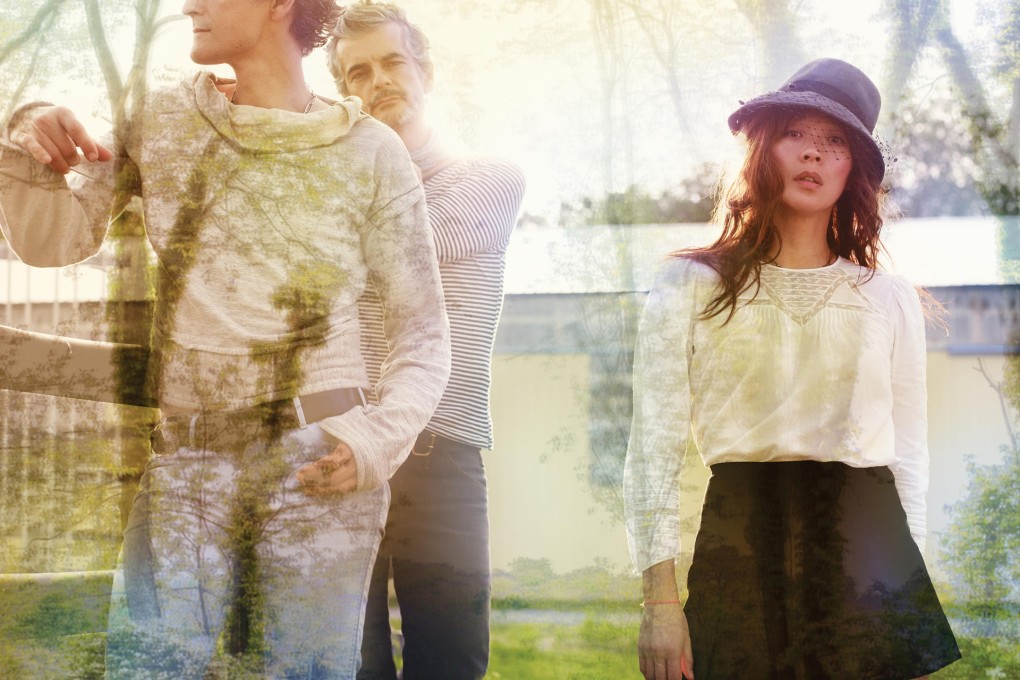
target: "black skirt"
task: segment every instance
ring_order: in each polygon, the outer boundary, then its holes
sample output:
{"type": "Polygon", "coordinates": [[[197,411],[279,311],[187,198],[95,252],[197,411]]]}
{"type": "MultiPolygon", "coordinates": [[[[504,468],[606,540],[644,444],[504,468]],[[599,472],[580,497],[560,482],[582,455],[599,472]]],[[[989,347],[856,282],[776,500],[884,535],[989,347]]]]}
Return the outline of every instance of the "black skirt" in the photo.
{"type": "Polygon", "coordinates": [[[879,679],[904,680],[928,674],[961,658],[957,643],[932,586],[921,555],[911,536],[889,468],[856,468],[833,462],[796,461],[756,463],[725,463],[713,465],[688,583],[690,595],[685,607],[692,639],[695,678],[699,680],[743,679],[768,680],[879,679]]]}

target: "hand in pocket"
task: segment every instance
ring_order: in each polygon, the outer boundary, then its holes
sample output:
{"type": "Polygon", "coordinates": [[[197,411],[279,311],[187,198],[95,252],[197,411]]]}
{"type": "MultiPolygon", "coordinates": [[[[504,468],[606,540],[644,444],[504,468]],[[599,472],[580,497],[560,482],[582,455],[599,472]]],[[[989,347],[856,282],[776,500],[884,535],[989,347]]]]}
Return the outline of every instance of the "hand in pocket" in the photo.
{"type": "Polygon", "coordinates": [[[332,452],[317,460],[303,465],[297,472],[297,480],[306,494],[314,496],[349,493],[355,490],[358,476],[356,463],[352,452],[348,445],[341,441],[332,452]]]}

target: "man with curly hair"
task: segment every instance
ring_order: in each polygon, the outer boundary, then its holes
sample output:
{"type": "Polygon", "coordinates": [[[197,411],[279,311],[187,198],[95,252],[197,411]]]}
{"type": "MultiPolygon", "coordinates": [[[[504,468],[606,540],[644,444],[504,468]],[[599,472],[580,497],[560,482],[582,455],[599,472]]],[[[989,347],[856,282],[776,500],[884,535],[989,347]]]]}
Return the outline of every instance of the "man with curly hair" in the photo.
{"type": "Polygon", "coordinates": [[[39,102],[18,109],[0,137],[0,227],[13,250],[31,266],[62,266],[94,255],[104,240],[112,209],[140,195],[146,231],[159,262],[150,357],[145,366],[120,366],[120,375],[139,375],[164,417],[152,438],[155,455],[146,468],[125,529],[122,572],[115,581],[107,657],[107,678],[281,677],[350,680],[357,671],[366,593],[389,502],[387,480],[401,463],[442,395],[449,370],[449,331],[421,183],[397,134],[362,112],[355,98],[333,103],[309,91],[300,60],[323,42],[339,11],[333,0],[186,0],[183,10],[193,23],[192,59],[199,64],[228,64],[237,78],[224,81],[205,71],[174,88],[153,92],[109,144],[94,140],[70,110],[39,102]],[[359,345],[358,301],[369,282],[383,299],[388,357],[376,384],[377,403],[367,404],[363,393],[370,385],[359,345]]]}
{"type": "MultiPolygon", "coordinates": [[[[492,447],[492,427],[489,409],[490,359],[502,302],[505,253],[524,192],[524,177],[515,165],[502,160],[454,156],[426,121],[426,98],[434,84],[427,36],[394,4],[365,2],[347,6],[328,46],[330,68],[342,94],[358,96],[368,113],[398,132],[422,176],[451,328],[452,367],[448,388],[410,455],[391,480],[392,503],[370,590],[360,680],[395,679],[396,673],[390,638],[387,579],[390,573],[401,615],[403,678],[466,680],[483,678],[488,662],[490,580],[486,483],[480,449],[492,447]]],[[[363,345],[371,377],[384,365],[383,307],[371,293],[362,300],[363,345]]]]}

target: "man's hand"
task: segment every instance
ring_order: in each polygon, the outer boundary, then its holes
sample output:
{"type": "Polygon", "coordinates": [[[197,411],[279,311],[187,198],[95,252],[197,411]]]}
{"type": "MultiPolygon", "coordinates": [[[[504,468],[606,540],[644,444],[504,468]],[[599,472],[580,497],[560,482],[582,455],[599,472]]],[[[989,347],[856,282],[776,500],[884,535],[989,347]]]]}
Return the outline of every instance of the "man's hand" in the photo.
{"type": "Polygon", "coordinates": [[[336,448],[329,454],[313,462],[302,466],[297,472],[297,479],[306,494],[314,496],[318,496],[347,493],[355,490],[357,483],[357,467],[352,451],[346,443],[340,442],[336,448]]]}
{"type": "Polygon", "coordinates": [[[56,106],[39,106],[26,111],[10,134],[10,140],[39,162],[62,174],[67,174],[73,166],[78,165],[81,160],[78,150],[90,161],[107,162],[113,158],[112,152],[92,139],[83,126],[68,108],[56,106]]]}
{"type": "Polygon", "coordinates": [[[680,604],[656,604],[646,606],[644,610],[638,640],[638,649],[640,670],[646,680],[680,680],[684,678],[693,680],[693,665],[691,643],[686,617],[680,604]]]}

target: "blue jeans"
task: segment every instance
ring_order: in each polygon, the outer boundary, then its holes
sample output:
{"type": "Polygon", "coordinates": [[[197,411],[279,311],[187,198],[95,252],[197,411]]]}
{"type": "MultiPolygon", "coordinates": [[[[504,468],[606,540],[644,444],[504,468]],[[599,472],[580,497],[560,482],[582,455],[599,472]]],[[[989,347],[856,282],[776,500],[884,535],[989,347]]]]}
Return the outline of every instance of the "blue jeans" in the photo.
{"type": "Polygon", "coordinates": [[[116,578],[111,609],[107,659],[107,679],[173,679],[217,677],[262,677],[310,680],[350,680],[357,672],[368,581],[381,536],[389,496],[387,488],[341,496],[311,497],[302,492],[294,477],[298,468],[329,453],[337,443],[316,424],[268,436],[255,425],[242,425],[236,432],[198,432],[153,458],[146,469],[125,530],[122,573],[116,578]]]}
{"type": "Polygon", "coordinates": [[[363,664],[357,680],[396,679],[387,600],[387,581],[391,570],[404,639],[402,680],[476,680],[485,676],[489,651],[490,572],[489,567],[487,496],[484,471],[479,448],[436,436],[431,450],[432,436],[427,430],[419,439],[412,454],[390,481],[392,497],[385,535],[372,576],[362,649],[363,664]]]}

